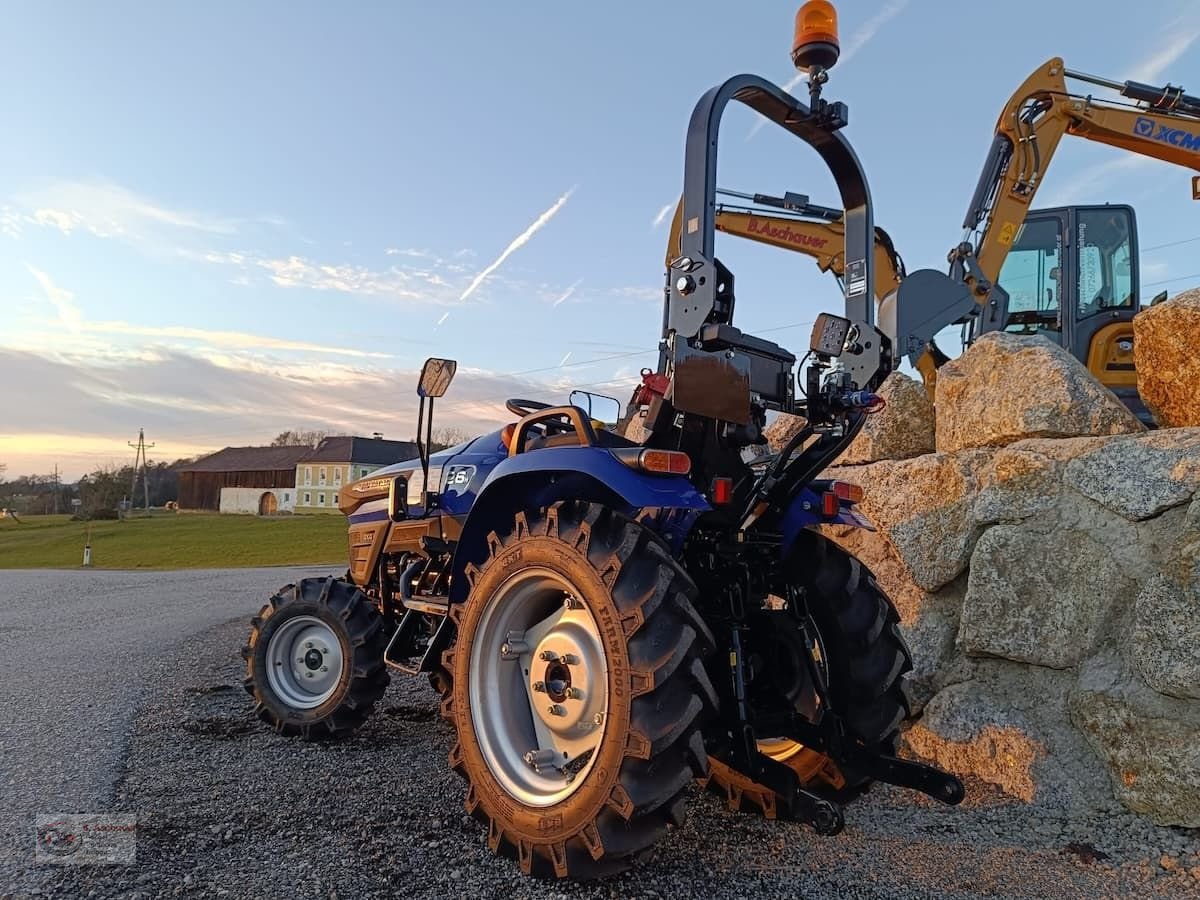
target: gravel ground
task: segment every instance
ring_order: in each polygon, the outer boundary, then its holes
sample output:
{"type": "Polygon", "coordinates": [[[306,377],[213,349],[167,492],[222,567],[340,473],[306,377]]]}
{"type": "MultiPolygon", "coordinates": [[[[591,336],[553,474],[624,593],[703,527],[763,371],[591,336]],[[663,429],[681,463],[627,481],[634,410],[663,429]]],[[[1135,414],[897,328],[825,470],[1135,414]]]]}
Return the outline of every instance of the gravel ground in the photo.
{"type": "MultiPolygon", "coordinates": [[[[136,665],[140,687],[114,687],[106,681],[132,669],[108,646],[85,690],[71,689],[52,704],[60,721],[75,721],[95,737],[85,758],[68,770],[39,761],[63,734],[25,734],[31,750],[13,753],[12,729],[6,730],[3,779],[25,809],[135,811],[139,821],[136,865],[127,867],[33,867],[31,826],[25,812],[9,824],[8,853],[0,862],[0,893],[65,897],[128,897],[191,896],[340,898],[393,896],[544,897],[790,896],[855,898],[1128,896],[1200,898],[1200,834],[1151,825],[1116,808],[1086,820],[1059,818],[1007,801],[984,783],[968,784],[968,801],[958,808],[944,808],[918,795],[879,785],[847,810],[848,829],[836,838],[820,838],[801,826],[728,812],[715,798],[695,789],[687,823],[667,837],[635,872],[596,885],[531,881],[485,849],[481,828],[462,813],[463,784],[446,767],[450,729],[437,715],[437,698],[422,680],[395,680],[375,715],[354,738],[336,745],[307,745],[275,735],[253,717],[241,683],[239,651],[248,627],[248,614],[219,625],[204,625],[189,607],[154,607],[157,627],[180,638],[136,665]]],[[[38,660],[40,682],[79,684],[78,647],[52,647],[23,632],[18,658],[38,660]]],[[[185,573],[149,576],[177,589],[193,578],[209,592],[245,590],[254,580],[271,587],[291,575],[275,573],[185,573]]],[[[51,717],[33,718],[19,706],[29,701],[7,683],[4,715],[45,727],[51,717]]],[[[0,632],[7,635],[12,614],[8,580],[0,581],[0,632]]],[[[92,580],[86,601],[102,611],[110,606],[92,580]]],[[[241,613],[258,603],[258,595],[244,598],[241,613]]],[[[129,588],[118,578],[99,587],[129,588]]]]}

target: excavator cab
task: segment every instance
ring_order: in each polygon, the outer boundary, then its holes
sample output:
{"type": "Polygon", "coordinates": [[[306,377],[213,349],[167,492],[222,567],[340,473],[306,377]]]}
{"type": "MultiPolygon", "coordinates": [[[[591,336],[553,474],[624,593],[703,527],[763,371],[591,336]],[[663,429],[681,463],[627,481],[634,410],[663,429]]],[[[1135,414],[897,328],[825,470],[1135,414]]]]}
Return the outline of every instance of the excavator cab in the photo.
{"type": "Polygon", "coordinates": [[[1032,210],[1015,235],[999,274],[993,300],[996,314],[972,317],[967,324],[968,342],[989,331],[999,330],[1019,334],[1039,334],[1071,351],[1103,383],[1123,397],[1125,388],[1137,393],[1133,357],[1133,316],[1138,312],[1139,278],[1136,216],[1132,207],[1125,205],[1091,205],[1032,210]]]}

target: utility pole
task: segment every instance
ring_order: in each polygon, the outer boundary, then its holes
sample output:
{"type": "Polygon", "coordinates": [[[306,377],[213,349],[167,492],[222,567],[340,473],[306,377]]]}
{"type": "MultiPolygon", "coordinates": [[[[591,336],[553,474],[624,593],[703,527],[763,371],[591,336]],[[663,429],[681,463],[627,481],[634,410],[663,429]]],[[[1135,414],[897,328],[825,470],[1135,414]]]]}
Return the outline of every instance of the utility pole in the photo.
{"type": "Polygon", "coordinates": [[[139,436],[137,444],[127,442],[130,447],[135,449],[135,459],[131,484],[130,498],[131,508],[136,490],[138,463],[140,458],[143,474],[145,509],[149,511],[149,495],[146,450],[154,447],[155,443],[146,444],[144,437],[144,429],[139,429],[139,436]]]}
{"type": "Polygon", "coordinates": [[[59,514],[60,479],[58,466],[56,462],[54,470],[53,481],[54,515],[59,514]]]}

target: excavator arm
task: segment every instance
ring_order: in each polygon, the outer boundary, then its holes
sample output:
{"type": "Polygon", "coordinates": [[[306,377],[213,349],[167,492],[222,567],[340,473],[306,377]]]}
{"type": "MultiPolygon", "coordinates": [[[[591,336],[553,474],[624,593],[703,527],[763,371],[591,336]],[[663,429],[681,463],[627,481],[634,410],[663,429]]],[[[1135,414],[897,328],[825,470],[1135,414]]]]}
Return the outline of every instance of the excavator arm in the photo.
{"type": "MultiPolygon", "coordinates": [[[[715,216],[715,230],[772,246],[812,256],[821,272],[830,272],[840,280],[844,275],[844,225],[840,210],[808,204],[807,197],[790,193],[781,198],[758,194],[747,195],[722,190],[726,194],[737,196],[784,210],[786,214],[768,214],[752,207],[717,204],[715,216]]],[[[874,247],[875,269],[874,295],[877,302],[897,288],[905,273],[903,262],[886,230],[876,227],[874,247]]],[[[667,266],[680,254],[681,208],[677,205],[669,232],[665,262],[667,266]]]]}
{"type": "MultiPolygon", "coordinates": [[[[974,247],[966,239],[950,253],[952,276],[958,275],[981,305],[987,302],[1009,252],[1062,138],[1067,134],[1200,171],[1200,99],[1172,86],[1156,87],[1135,82],[1117,82],[1068,70],[1061,58],[1053,58],[1033,72],[1011,96],[999,118],[993,143],[963,224],[967,234],[979,231],[974,247]],[[1099,99],[1068,91],[1067,78],[1114,90],[1133,103],[1099,99]]],[[[1192,177],[1193,196],[1200,199],[1200,176],[1192,177]]]]}

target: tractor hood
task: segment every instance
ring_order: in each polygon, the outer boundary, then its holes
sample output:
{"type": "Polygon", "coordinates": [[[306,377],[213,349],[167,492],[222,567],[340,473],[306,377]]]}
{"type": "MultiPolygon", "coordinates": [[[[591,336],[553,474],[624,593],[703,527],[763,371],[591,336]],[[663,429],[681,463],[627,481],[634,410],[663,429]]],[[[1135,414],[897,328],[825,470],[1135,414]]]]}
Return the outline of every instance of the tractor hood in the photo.
{"type": "MultiPolygon", "coordinates": [[[[481,484],[493,467],[506,457],[507,449],[501,439],[501,429],[431,454],[429,462],[429,491],[442,494],[441,505],[449,513],[467,512],[476,484],[481,484]]],[[[340,508],[345,515],[353,514],[365,503],[387,498],[392,480],[398,476],[404,476],[408,482],[407,501],[411,512],[418,513],[422,510],[424,487],[421,461],[415,458],[392,464],[374,471],[364,478],[350,484],[342,493],[340,508]]]]}

